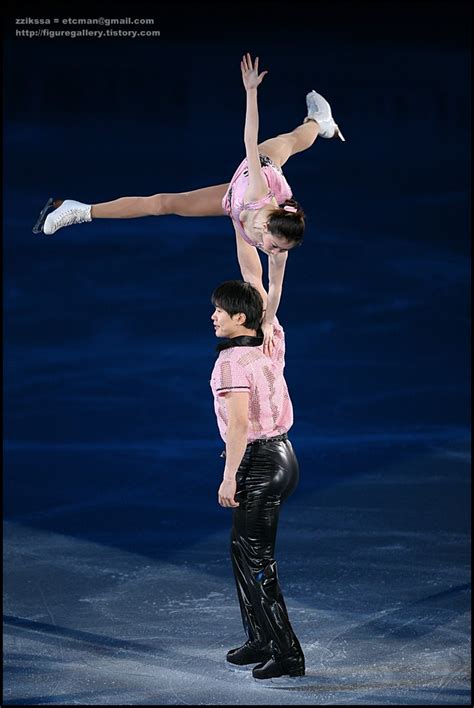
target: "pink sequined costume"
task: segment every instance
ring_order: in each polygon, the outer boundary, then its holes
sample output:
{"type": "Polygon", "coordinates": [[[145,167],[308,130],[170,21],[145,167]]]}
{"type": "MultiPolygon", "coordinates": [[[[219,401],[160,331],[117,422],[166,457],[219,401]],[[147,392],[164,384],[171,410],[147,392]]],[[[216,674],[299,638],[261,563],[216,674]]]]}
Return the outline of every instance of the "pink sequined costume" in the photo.
{"type": "Polygon", "coordinates": [[[268,438],[288,431],[293,423],[293,409],[283,372],[285,364],[285,342],[284,331],[277,318],[274,319],[274,345],[271,357],[264,355],[262,346],[238,347],[226,349],[220,353],[213,370],[210,383],[214,398],[216,416],[221,437],[225,442],[228,422],[227,403],[223,394],[234,391],[249,391],[249,417],[248,442],[261,438],[268,438]]]}
{"type": "Polygon", "coordinates": [[[222,200],[222,207],[235,223],[244,240],[251,245],[256,246],[246,233],[240,220],[240,215],[243,210],[254,210],[262,208],[274,198],[280,204],[292,197],[292,191],[280,167],[273,162],[267,155],[260,154],[260,162],[263,174],[270,190],[266,196],[257,201],[244,203],[244,196],[249,184],[247,157],[242,161],[233,175],[228,188],[222,200]]]}

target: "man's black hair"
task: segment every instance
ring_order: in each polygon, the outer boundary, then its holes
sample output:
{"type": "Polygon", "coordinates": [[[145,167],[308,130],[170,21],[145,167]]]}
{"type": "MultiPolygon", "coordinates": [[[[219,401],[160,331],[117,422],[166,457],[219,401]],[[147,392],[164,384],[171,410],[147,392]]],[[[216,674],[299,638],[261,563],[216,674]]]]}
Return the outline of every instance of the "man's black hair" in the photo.
{"type": "Polygon", "coordinates": [[[263,301],[261,295],[253,286],[246,282],[237,280],[233,280],[224,282],[217,287],[212,294],[211,299],[213,305],[221,308],[231,316],[241,313],[246,315],[245,327],[254,330],[259,331],[263,317],[263,301]]]}

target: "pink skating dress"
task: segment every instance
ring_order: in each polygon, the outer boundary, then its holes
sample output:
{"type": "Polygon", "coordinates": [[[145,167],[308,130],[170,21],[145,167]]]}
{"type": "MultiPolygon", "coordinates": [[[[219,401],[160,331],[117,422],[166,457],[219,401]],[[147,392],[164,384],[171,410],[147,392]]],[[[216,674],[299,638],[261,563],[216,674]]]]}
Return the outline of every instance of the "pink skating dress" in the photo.
{"type": "Polygon", "coordinates": [[[222,200],[222,206],[224,210],[231,218],[236,225],[242,237],[249,245],[256,246],[246,233],[240,220],[240,215],[243,210],[257,210],[269,203],[274,197],[279,205],[292,197],[292,191],[280,167],[273,162],[268,156],[259,153],[261,169],[269,188],[268,195],[257,201],[244,203],[244,195],[249,183],[247,157],[242,161],[233,175],[228,188],[222,200]]]}

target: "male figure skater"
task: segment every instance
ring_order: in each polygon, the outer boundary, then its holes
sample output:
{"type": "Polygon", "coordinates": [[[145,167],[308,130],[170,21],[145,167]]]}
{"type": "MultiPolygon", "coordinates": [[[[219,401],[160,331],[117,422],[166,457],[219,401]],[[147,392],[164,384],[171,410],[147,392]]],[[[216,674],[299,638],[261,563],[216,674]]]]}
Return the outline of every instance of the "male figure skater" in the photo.
{"type": "Polygon", "coordinates": [[[244,281],[226,281],[216,288],[211,298],[215,309],[211,317],[217,338],[226,338],[217,347],[219,354],[212,373],[211,382],[219,431],[226,445],[223,479],[218,491],[219,505],[233,509],[233,523],[231,537],[231,557],[244,629],[248,638],[244,645],[227,653],[227,661],[237,665],[256,664],[252,672],[254,678],[261,679],[283,676],[302,676],[305,672],[304,654],[290,623],[278,579],[274,550],[281,503],[292,493],[298,482],[299,473],[297,460],[287,433],[293,422],[293,410],[283,372],[285,349],[284,331],[275,317],[274,324],[274,346],[271,357],[263,353],[263,337],[260,328],[263,316],[263,300],[257,289],[244,281]]]}

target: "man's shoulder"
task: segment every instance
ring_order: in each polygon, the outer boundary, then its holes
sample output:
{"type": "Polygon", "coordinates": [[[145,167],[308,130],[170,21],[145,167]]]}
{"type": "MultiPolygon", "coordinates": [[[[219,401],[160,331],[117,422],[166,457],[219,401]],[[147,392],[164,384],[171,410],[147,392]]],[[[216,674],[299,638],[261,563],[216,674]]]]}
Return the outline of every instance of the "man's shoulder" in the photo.
{"type": "Polygon", "coordinates": [[[280,346],[284,346],[285,338],[285,332],[283,327],[277,318],[275,317],[273,324],[273,333],[274,339],[280,342],[280,346]]]}
{"type": "Polygon", "coordinates": [[[228,362],[229,364],[233,364],[245,367],[262,358],[264,355],[260,347],[250,346],[236,346],[234,347],[230,347],[220,352],[217,361],[221,363],[228,362]]]}

